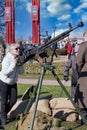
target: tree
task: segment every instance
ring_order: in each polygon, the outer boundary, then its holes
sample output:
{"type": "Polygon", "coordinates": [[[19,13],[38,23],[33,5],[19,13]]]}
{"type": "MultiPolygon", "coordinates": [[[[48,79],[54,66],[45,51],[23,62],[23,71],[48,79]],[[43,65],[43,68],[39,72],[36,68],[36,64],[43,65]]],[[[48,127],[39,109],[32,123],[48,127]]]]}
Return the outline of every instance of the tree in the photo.
{"type": "Polygon", "coordinates": [[[4,42],[5,36],[5,27],[4,14],[5,2],[5,0],[0,0],[0,42],[4,42]]]}

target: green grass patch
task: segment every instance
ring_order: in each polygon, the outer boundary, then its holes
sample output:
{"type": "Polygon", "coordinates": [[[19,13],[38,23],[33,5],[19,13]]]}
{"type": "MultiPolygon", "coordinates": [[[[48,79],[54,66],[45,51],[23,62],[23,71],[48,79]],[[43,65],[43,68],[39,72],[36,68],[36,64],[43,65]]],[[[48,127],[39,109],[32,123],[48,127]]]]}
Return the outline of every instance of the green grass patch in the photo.
{"type": "MultiPolygon", "coordinates": [[[[30,64],[28,63],[30,62],[28,62],[24,64],[25,73],[24,74],[19,76],[21,78],[38,78],[41,73],[41,66],[38,62],[34,62],[30,64]]],[[[55,66],[56,70],[55,71],[57,72],[58,76],[62,81],[63,78],[64,68],[66,64],[65,60],[64,62],[58,62],[54,63],[53,61],[53,65],[55,66]]],[[[53,75],[52,75],[51,71],[47,70],[44,77],[46,79],[54,79],[53,75]]],[[[70,80],[71,78],[72,70],[70,70],[69,77],[70,80]]],[[[0,65],[0,71],[1,69],[1,63],[0,65]]],[[[57,59],[58,61],[58,58],[57,59]]]]}
{"type": "MultiPolygon", "coordinates": [[[[21,78],[38,78],[41,73],[41,68],[40,63],[39,65],[36,61],[36,63],[29,64],[29,63],[24,64],[25,72],[23,75],[20,75],[21,78]]],[[[63,79],[64,68],[66,64],[66,62],[56,62],[58,63],[53,63],[53,65],[54,65],[56,69],[55,70],[58,75],[59,78],[62,79],[63,79]]],[[[51,71],[47,70],[44,77],[46,79],[54,79],[53,75],[52,75],[51,71]]],[[[68,79],[71,79],[72,70],[71,69],[69,74],[70,78],[68,79]]]]}
{"type": "Polygon", "coordinates": [[[62,126],[67,130],[87,130],[87,125],[80,125],[75,122],[71,122],[63,121],[61,126],[62,126]]]}
{"type": "MultiPolygon", "coordinates": [[[[52,95],[52,98],[57,97],[59,97],[61,94],[62,92],[62,96],[65,97],[66,97],[66,95],[61,87],[62,86],[50,86],[44,85],[42,86],[41,87],[40,96],[45,96],[52,95]]],[[[18,98],[22,98],[21,97],[27,88],[28,88],[32,85],[26,85],[28,84],[24,85],[26,84],[18,84],[18,98]]],[[[70,87],[66,87],[67,91],[70,93],[71,92],[71,88],[70,87]]]]}
{"type": "MultiPolygon", "coordinates": [[[[67,122],[63,121],[62,120],[61,126],[65,128],[65,130],[87,130],[87,125],[82,125],[82,126],[78,124],[75,122],[69,122],[65,121],[67,122]]],[[[16,130],[16,125],[15,127],[16,122],[13,122],[9,123],[9,124],[5,126],[5,130],[16,130]]],[[[60,129],[62,128],[58,128],[58,130],[60,129]]],[[[1,128],[1,130],[2,130],[2,129],[1,128]]],[[[47,129],[46,128],[46,130],[47,130],[47,129]]]]}

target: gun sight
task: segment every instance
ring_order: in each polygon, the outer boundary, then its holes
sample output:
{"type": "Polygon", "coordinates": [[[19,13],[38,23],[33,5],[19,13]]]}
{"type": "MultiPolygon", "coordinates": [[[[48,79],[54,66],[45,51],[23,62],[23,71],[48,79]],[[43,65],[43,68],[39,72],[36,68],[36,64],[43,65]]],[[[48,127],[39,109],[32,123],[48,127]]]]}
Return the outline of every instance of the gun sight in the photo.
{"type": "Polygon", "coordinates": [[[83,27],[84,25],[85,24],[81,21],[78,25],[78,27],[83,27]]]}

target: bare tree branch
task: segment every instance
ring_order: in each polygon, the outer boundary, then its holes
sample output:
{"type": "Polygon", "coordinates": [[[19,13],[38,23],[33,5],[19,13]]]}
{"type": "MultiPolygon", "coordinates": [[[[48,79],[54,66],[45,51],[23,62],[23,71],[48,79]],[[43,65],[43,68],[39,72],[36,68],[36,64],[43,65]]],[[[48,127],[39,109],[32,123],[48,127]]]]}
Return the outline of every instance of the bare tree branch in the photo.
{"type": "Polygon", "coordinates": [[[0,41],[2,41],[2,39],[5,39],[5,29],[6,31],[5,26],[4,16],[4,12],[5,4],[6,0],[0,0],[0,41]]]}

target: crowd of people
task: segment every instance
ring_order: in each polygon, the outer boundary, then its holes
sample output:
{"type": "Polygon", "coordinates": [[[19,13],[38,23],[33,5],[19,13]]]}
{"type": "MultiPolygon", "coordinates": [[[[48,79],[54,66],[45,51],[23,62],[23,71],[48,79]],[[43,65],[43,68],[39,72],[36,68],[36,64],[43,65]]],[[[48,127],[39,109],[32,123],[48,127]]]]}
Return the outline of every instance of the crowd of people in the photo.
{"type": "MultiPolygon", "coordinates": [[[[71,88],[71,96],[74,102],[75,101],[77,103],[79,108],[84,115],[86,119],[87,117],[87,29],[83,34],[84,39],[84,43],[83,41],[79,46],[77,43],[75,43],[71,46],[69,43],[67,47],[68,49],[67,54],[68,52],[68,61],[64,69],[64,79],[65,81],[69,80],[69,70],[72,68],[71,88]]],[[[16,102],[17,100],[17,85],[18,75],[24,73],[24,69],[23,65],[19,66],[17,64],[17,58],[20,54],[20,48],[19,44],[15,43],[10,45],[6,48],[6,52],[4,57],[2,61],[2,67],[0,73],[0,84],[1,102],[1,121],[2,125],[5,125],[7,122],[7,114],[11,109],[16,102]]],[[[80,121],[83,123],[84,123],[82,120],[80,121]]]]}

